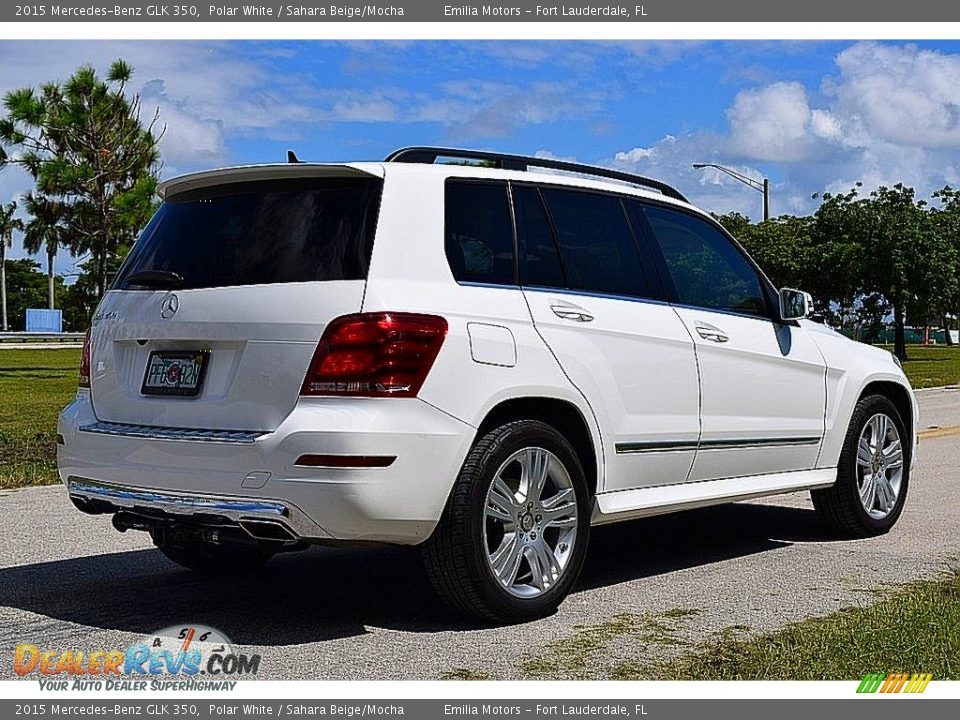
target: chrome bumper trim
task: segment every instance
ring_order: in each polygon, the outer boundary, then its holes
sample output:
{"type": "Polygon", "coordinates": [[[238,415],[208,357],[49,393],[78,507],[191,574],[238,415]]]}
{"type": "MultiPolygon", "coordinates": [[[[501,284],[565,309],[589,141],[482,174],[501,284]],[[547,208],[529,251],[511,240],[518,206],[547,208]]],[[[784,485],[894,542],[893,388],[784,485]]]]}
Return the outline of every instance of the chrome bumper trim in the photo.
{"type": "Polygon", "coordinates": [[[67,483],[69,496],[82,501],[99,501],[119,509],[129,510],[146,509],[189,519],[199,516],[220,516],[234,522],[245,520],[264,520],[285,525],[297,538],[310,539],[330,539],[329,535],[305,515],[299,508],[277,501],[238,497],[151,490],[110,484],[71,476],[67,483]]]}
{"type": "Polygon", "coordinates": [[[251,444],[266,433],[260,432],[237,431],[163,427],[99,421],[87,425],[83,425],[77,428],[78,432],[156,440],[169,440],[251,444]]]}

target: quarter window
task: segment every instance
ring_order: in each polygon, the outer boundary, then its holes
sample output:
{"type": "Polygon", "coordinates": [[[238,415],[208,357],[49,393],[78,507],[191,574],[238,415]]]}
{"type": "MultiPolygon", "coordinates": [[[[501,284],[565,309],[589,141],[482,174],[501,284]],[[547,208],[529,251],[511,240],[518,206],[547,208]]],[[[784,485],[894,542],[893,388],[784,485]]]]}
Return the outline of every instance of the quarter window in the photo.
{"type": "Polygon", "coordinates": [[[459,181],[448,181],[446,185],[445,204],[445,248],[448,262],[456,280],[460,282],[475,282],[506,285],[515,285],[515,266],[513,232],[506,184],[459,181]]]}
{"type": "Polygon", "coordinates": [[[723,234],[711,224],[692,215],[660,207],[645,206],[643,210],[656,238],[675,288],[678,302],[687,305],[765,316],[767,308],[760,278],[743,253],[723,234]]]}
{"type": "Polygon", "coordinates": [[[543,188],[543,196],[551,214],[568,286],[572,289],[621,295],[646,297],[648,293],[639,253],[619,198],[612,196],[554,188],[543,188]]]}

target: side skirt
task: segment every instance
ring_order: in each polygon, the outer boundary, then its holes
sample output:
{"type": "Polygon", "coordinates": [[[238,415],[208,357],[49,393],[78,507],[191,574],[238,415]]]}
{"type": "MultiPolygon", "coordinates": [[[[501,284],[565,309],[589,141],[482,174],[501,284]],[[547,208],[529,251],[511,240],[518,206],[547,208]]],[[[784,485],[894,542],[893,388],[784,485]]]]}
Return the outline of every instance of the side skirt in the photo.
{"type": "Polygon", "coordinates": [[[828,468],[750,476],[648,487],[597,494],[591,524],[597,525],[695,508],[830,486],[836,482],[836,468],[828,468]]]}

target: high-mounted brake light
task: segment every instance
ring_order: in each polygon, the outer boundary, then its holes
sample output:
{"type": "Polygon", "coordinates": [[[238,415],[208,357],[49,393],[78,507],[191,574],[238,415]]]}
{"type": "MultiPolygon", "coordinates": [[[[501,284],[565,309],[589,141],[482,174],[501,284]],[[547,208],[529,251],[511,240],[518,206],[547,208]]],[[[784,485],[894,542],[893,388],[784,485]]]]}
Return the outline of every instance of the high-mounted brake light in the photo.
{"type": "Polygon", "coordinates": [[[91,354],[90,341],[91,329],[88,329],[85,334],[79,371],[79,388],[90,388],[91,362],[91,354]]]}
{"type": "Polygon", "coordinates": [[[395,312],[380,312],[342,316],[329,323],[317,347],[303,383],[301,395],[317,396],[413,397],[417,395],[439,352],[448,328],[446,320],[440,316],[395,312]]]}

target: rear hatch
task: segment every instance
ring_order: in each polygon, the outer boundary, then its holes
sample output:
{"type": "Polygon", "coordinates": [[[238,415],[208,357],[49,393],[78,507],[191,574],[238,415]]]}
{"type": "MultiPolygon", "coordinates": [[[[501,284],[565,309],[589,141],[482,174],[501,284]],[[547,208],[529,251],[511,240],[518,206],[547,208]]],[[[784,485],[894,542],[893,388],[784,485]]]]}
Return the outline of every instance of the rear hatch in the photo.
{"type": "Polygon", "coordinates": [[[95,414],[101,421],[166,427],[221,430],[269,431],[275,429],[295,406],[308,365],[329,320],[361,309],[382,190],[382,179],[350,166],[267,166],[191,176],[163,187],[165,200],[141,235],[98,309],[91,335],[91,389],[95,414]]]}

